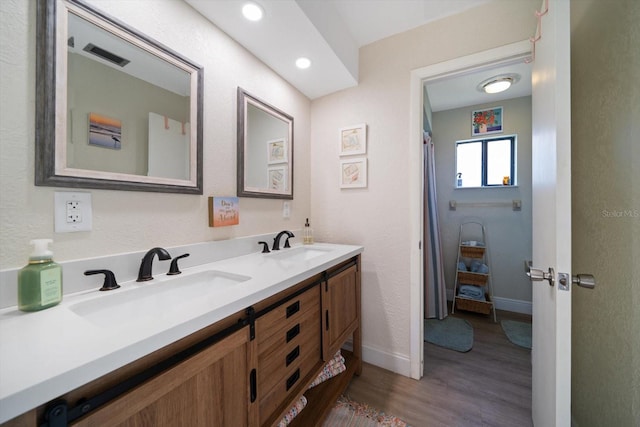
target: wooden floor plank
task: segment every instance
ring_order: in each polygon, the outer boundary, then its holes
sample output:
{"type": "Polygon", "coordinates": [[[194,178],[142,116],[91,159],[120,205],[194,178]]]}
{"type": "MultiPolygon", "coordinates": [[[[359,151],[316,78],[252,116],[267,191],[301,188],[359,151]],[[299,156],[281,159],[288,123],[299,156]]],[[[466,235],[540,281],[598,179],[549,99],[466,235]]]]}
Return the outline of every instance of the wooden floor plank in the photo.
{"type": "Polygon", "coordinates": [[[516,426],[531,426],[531,352],[509,342],[500,325],[500,320],[514,320],[531,322],[531,316],[497,310],[498,322],[494,323],[488,316],[464,312],[456,312],[454,316],[465,319],[471,323],[474,329],[474,344],[471,351],[462,353],[447,349],[425,342],[425,368],[424,377],[418,381],[398,375],[370,364],[364,364],[362,375],[353,379],[345,394],[356,401],[368,404],[378,409],[403,419],[413,427],[452,426],[460,427],[473,426],[509,427],[516,426]]]}

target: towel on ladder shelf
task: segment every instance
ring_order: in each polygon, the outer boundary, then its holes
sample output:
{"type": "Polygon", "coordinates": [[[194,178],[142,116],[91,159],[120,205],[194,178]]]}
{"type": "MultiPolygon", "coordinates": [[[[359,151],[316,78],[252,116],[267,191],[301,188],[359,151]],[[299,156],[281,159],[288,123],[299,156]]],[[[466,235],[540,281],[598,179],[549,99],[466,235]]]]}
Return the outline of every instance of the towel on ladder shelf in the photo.
{"type": "Polygon", "coordinates": [[[459,296],[472,299],[486,301],[484,289],[485,288],[472,285],[461,285],[458,292],[459,296]]]}

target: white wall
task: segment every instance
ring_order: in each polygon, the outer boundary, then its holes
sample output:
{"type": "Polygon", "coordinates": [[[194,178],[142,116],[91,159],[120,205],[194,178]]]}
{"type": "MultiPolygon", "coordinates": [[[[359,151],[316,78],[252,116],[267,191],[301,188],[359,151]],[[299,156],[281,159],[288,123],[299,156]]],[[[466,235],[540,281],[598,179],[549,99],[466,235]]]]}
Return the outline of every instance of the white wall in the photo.
{"type": "Polygon", "coordinates": [[[204,67],[204,192],[203,196],[98,190],[91,190],[93,205],[93,231],[57,235],[53,229],[53,195],[55,187],[34,187],[35,21],[36,1],[1,1],[0,39],[2,55],[0,59],[0,108],[1,112],[0,179],[0,269],[15,268],[25,264],[30,251],[28,241],[38,237],[53,238],[55,259],[60,261],[143,250],[156,246],[174,246],[210,240],[217,240],[300,228],[310,211],[309,137],[310,131],[310,101],[252,55],[181,0],[140,0],[136,1],[90,0],[91,4],[142,32],[204,67]],[[295,120],[295,191],[290,220],[282,219],[282,201],[244,198],[240,200],[240,226],[208,228],[207,197],[236,195],[236,92],[238,85],[293,116],[295,120]]]}
{"type": "Polygon", "coordinates": [[[531,283],[524,274],[523,261],[531,259],[532,238],[531,221],[531,96],[493,103],[477,105],[433,113],[433,139],[435,147],[437,197],[447,288],[454,290],[458,239],[460,222],[468,218],[478,218],[486,227],[492,271],[491,275],[494,297],[512,300],[531,302],[531,283]],[[455,141],[471,139],[471,111],[502,105],[504,117],[504,133],[486,136],[517,135],[517,187],[510,187],[456,189],[455,184],[455,141]],[[511,204],[513,199],[522,200],[522,210],[516,212],[510,207],[468,207],[460,206],[455,210],[449,210],[449,200],[465,203],[502,202],[511,204]]]}
{"type": "Polygon", "coordinates": [[[364,244],[362,279],[363,342],[365,359],[407,375],[409,371],[410,337],[410,241],[417,242],[419,237],[410,235],[409,188],[409,165],[417,160],[409,157],[409,140],[410,71],[418,68],[526,39],[533,34],[535,27],[534,10],[540,6],[539,1],[500,2],[501,7],[480,7],[365,46],[360,51],[360,81],[358,86],[312,101],[311,158],[312,220],[318,240],[364,244]],[[363,122],[368,124],[368,188],[340,190],[339,183],[338,128],[363,122]]]}

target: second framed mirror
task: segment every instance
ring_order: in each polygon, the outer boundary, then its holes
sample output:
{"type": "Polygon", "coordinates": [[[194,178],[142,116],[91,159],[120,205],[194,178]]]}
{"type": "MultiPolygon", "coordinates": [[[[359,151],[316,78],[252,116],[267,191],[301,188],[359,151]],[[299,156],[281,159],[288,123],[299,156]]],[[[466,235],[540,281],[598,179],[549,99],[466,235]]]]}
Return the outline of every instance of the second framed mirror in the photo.
{"type": "Polygon", "coordinates": [[[237,162],[237,196],[242,197],[272,198],[283,199],[293,199],[293,117],[275,107],[248,93],[239,87],[237,91],[237,162]]]}

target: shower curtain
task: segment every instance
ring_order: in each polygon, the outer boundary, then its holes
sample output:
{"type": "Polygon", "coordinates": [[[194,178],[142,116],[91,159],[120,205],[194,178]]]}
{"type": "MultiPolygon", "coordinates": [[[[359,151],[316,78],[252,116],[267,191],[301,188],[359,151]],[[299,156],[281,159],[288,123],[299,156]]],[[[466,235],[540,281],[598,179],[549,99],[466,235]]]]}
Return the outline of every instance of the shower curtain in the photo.
{"type": "Polygon", "coordinates": [[[438,217],[435,176],[434,144],[429,133],[424,132],[424,169],[425,173],[424,192],[424,248],[424,287],[424,318],[432,318],[443,319],[448,315],[447,308],[446,289],[444,273],[438,217]]]}

